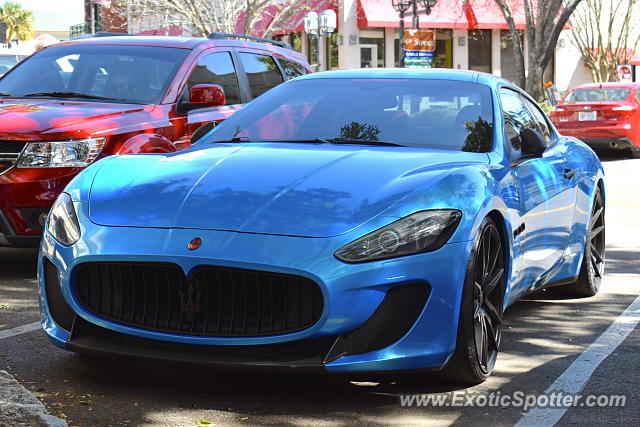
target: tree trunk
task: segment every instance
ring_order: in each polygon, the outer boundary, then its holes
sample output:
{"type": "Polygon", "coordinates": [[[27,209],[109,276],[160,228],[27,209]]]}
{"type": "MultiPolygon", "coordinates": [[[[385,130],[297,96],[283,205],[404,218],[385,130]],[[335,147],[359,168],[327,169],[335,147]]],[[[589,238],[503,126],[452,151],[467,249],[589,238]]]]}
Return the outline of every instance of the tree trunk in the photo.
{"type": "Polygon", "coordinates": [[[527,76],[526,81],[525,91],[532,97],[536,100],[540,100],[544,99],[544,93],[542,79],[543,81],[544,70],[533,58],[529,58],[528,72],[527,76]]]}

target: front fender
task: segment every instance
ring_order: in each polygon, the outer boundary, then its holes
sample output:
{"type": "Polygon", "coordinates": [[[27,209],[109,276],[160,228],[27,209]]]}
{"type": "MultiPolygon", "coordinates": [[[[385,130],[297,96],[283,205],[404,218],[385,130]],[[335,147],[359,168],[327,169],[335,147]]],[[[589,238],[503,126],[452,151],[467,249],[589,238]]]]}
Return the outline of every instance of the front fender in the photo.
{"type": "Polygon", "coordinates": [[[121,145],[116,154],[150,153],[168,153],[177,151],[176,147],[170,140],[160,135],[143,133],[134,136],[121,145]]]}

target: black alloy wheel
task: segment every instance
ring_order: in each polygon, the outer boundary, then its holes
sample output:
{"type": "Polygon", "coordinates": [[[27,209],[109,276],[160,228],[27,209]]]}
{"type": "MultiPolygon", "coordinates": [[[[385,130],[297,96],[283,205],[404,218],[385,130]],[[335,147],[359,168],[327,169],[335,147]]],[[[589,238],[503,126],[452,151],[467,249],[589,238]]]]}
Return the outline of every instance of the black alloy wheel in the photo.
{"type": "Polygon", "coordinates": [[[595,194],[586,236],[582,264],[578,278],[575,282],[569,284],[551,288],[553,292],[560,295],[579,298],[590,297],[596,295],[600,288],[605,267],[605,205],[600,187],[596,187],[595,194]]]}
{"type": "Polygon", "coordinates": [[[505,267],[505,247],[496,224],[491,218],[485,218],[478,233],[468,262],[461,304],[455,353],[442,372],[445,377],[454,381],[470,385],[484,382],[492,372],[496,362],[501,336],[501,329],[503,321],[503,307],[505,267]]]}
{"type": "Polygon", "coordinates": [[[480,368],[485,374],[489,374],[493,369],[497,355],[501,335],[502,315],[502,285],[504,273],[504,255],[502,251],[502,246],[498,231],[494,224],[488,224],[483,231],[476,257],[474,277],[474,331],[476,354],[480,368]]]}

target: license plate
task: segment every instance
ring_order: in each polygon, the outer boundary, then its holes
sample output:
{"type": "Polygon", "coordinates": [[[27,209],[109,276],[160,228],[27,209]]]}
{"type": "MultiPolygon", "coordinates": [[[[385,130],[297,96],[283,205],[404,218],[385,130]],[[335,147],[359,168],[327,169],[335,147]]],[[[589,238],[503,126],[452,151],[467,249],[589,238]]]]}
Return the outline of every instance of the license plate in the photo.
{"type": "Polygon", "coordinates": [[[597,117],[597,113],[596,111],[584,112],[586,111],[582,111],[578,113],[578,117],[579,121],[595,121],[597,117]]]}

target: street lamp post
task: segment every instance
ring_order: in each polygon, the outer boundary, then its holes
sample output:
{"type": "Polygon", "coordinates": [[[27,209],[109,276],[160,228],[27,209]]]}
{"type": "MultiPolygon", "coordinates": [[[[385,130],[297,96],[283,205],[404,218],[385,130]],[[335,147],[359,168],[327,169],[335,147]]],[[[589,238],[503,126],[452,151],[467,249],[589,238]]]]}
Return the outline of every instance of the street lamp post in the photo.
{"type": "Polygon", "coordinates": [[[304,27],[306,32],[313,37],[317,37],[317,43],[318,71],[326,69],[326,64],[323,65],[323,58],[324,56],[322,40],[331,36],[337,26],[337,17],[335,11],[328,9],[319,14],[315,12],[308,12],[304,17],[304,27]]]}
{"type": "Polygon", "coordinates": [[[405,41],[404,34],[405,30],[404,23],[404,18],[409,10],[411,8],[413,29],[419,29],[419,15],[423,14],[428,16],[431,12],[431,8],[435,6],[438,0],[391,0],[393,8],[400,14],[400,33],[401,55],[401,67],[404,67],[404,51],[405,41]],[[419,4],[422,8],[418,8],[419,4]]]}

